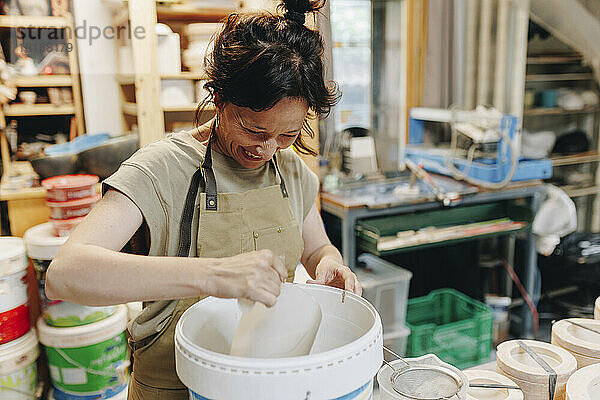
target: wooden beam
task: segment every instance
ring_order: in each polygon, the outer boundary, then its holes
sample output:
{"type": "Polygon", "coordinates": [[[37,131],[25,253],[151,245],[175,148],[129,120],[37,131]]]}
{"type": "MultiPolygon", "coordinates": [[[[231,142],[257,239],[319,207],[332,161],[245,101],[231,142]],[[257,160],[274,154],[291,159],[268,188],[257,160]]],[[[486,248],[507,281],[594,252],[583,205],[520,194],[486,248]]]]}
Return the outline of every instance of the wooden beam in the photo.
{"type": "Polygon", "coordinates": [[[138,125],[140,137],[140,147],[164,137],[165,130],[164,119],[160,102],[160,77],[158,73],[156,47],[157,49],[157,38],[155,32],[155,26],[157,22],[156,6],[154,1],[140,0],[129,0],[129,13],[131,21],[133,57],[136,74],[135,82],[136,88],[136,99],[138,114],[138,125]]]}

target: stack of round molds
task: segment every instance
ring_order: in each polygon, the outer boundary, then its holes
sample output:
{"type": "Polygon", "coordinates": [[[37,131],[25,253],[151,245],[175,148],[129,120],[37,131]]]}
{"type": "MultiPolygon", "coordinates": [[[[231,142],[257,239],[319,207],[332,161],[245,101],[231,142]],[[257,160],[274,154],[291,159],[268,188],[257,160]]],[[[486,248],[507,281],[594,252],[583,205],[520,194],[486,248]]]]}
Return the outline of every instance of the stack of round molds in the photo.
{"type": "Polygon", "coordinates": [[[66,241],[68,237],[55,237],[51,223],[46,223],[33,227],[26,231],[24,238],[28,255],[32,262],[36,273],[40,295],[42,302],[42,311],[45,323],[54,327],[62,327],[66,328],[85,325],[103,320],[116,312],[116,306],[98,307],[92,307],[84,306],[62,301],[49,300],[45,294],[45,283],[47,270],[51,262],[58,252],[60,248],[66,241]]]}
{"type": "Polygon", "coordinates": [[[576,358],[578,369],[600,362],[600,334],[584,328],[585,327],[600,332],[600,320],[577,318],[562,320],[555,323],[552,328],[552,344],[556,345],[570,352],[576,358]]]}
{"type": "Polygon", "coordinates": [[[600,297],[598,297],[595,302],[594,317],[595,319],[600,320],[600,297]]]}
{"type": "MultiPolygon", "coordinates": [[[[467,394],[466,400],[524,400],[523,392],[517,389],[495,388],[481,388],[469,387],[467,394]]],[[[474,384],[485,384],[511,386],[517,386],[515,382],[505,376],[493,371],[485,370],[465,370],[463,372],[468,379],[469,385],[474,384]]]]}
{"type": "MultiPolygon", "coordinates": [[[[522,389],[524,396],[527,400],[548,400],[550,391],[550,374],[527,353],[520,346],[517,339],[499,344],[497,348],[497,371],[512,380],[522,389]]],[[[566,385],[569,378],[577,368],[577,361],[569,352],[557,346],[542,342],[530,340],[521,340],[524,344],[542,359],[556,374],[555,394],[552,400],[564,400],[566,385]]]]}
{"type": "Polygon", "coordinates": [[[574,373],[570,378],[567,384],[566,391],[566,400],[595,400],[600,399],[600,364],[595,364],[583,368],[574,373]]]}

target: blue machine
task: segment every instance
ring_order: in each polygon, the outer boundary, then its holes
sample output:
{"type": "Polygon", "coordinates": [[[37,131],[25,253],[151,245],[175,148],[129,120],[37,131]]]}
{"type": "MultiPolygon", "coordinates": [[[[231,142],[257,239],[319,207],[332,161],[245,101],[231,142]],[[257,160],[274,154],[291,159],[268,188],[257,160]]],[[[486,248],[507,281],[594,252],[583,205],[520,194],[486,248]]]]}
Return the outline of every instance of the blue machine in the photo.
{"type": "Polygon", "coordinates": [[[495,150],[495,154],[486,153],[486,157],[464,157],[458,156],[456,151],[424,145],[425,122],[457,123],[476,122],[486,116],[479,111],[458,111],[415,108],[410,110],[408,145],[403,156],[426,169],[432,172],[464,179],[475,184],[480,182],[484,187],[485,183],[494,184],[511,181],[521,181],[539,179],[549,179],[552,175],[552,161],[548,159],[527,159],[517,156],[513,160],[511,143],[518,143],[518,120],[515,116],[507,114],[499,116],[497,127],[498,134],[491,145],[495,150]]]}

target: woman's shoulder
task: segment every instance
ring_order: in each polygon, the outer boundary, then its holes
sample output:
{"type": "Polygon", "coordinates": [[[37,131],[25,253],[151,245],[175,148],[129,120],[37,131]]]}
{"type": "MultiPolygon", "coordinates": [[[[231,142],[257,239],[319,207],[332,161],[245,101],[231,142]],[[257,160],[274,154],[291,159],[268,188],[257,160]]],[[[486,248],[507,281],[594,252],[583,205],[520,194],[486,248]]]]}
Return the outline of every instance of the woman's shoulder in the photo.
{"type": "Polygon", "coordinates": [[[130,158],[123,163],[125,165],[133,165],[139,168],[148,169],[163,168],[173,166],[184,167],[188,166],[197,168],[203,162],[205,151],[205,146],[196,140],[191,131],[181,131],[183,132],[169,133],[166,137],[153,142],[141,148],[130,158]]]}

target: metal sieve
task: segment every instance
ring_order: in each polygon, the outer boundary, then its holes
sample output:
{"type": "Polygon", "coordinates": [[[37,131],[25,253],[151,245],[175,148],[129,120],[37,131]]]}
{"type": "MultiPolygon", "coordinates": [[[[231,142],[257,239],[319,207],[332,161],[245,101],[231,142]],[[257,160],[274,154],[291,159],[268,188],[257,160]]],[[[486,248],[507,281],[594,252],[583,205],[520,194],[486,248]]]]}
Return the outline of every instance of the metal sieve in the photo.
{"type": "Polygon", "coordinates": [[[462,378],[457,374],[445,367],[432,365],[412,365],[395,353],[384,346],[384,350],[388,352],[406,365],[398,370],[384,359],[384,361],[393,371],[390,377],[391,386],[396,393],[407,398],[417,400],[449,400],[453,398],[460,399],[458,395],[464,384],[462,378]]]}

